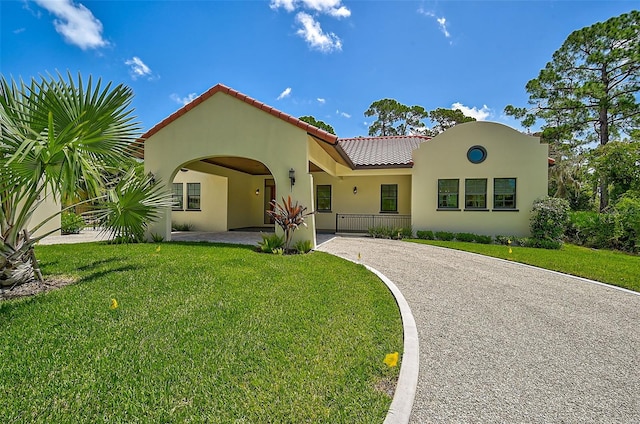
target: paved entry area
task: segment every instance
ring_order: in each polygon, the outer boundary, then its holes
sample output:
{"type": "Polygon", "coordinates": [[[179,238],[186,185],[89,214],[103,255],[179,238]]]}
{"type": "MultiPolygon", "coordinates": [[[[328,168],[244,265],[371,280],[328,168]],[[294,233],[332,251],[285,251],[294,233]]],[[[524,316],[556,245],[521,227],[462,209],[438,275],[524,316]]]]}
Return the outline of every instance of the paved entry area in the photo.
{"type": "Polygon", "coordinates": [[[469,253],[404,242],[374,239],[337,237],[320,246],[320,250],[353,260],[358,260],[382,272],[397,285],[410,305],[418,327],[420,350],[420,368],[417,391],[411,423],[640,423],[640,296],[560,274],[469,253]]]}
{"type": "MultiPolygon", "coordinates": [[[[203,232],[191,231],[189,232],[172,232],[172,241],[197,241],[238,244],[255,245],[262,240],[260,231],[238,231],[216,232],[203,232]]],[[[85,229],[79,234],[52,236],[46,237],[40,241],[40,244],[64,244],[79,243],[109,240],[108,235],[98,230],[85,229]]],[[[323,243],[335,236],[332,234],[324,234],[318,233],[316,236],[317,244],[323,243]]]]}

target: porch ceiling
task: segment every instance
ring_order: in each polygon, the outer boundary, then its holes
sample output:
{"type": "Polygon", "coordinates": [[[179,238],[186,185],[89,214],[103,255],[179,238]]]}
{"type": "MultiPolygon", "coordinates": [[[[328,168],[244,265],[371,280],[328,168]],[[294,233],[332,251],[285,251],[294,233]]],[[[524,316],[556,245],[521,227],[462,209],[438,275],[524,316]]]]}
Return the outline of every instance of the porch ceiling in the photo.
{"type": "Polygon", "coordinates": [[[271,173],[267,167],[261,162],[252,159],[240,157],[215,157],[213,158],[202,159],[201,162],[207,163],[219,166],[241,172],[252,175],[271,175],[271,173]]]}
{"type": "MultiPolygon", "coordinates": [[[[202,159],[201,162],[215,165],[256,176],[261,175],[272,175],[268,168],[261,162],[252,159],[240,157],[215,157],[213,158],[202,159]]],[[[309,171],[314,172],[321,171],[321,169],[309,161],[309,171]]]]}

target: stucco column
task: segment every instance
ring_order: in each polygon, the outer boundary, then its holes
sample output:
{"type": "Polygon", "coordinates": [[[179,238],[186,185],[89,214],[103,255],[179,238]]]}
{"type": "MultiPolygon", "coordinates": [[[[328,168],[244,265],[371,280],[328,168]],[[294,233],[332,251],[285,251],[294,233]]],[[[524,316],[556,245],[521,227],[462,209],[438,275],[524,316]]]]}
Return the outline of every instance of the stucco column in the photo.
{"type": "MultiPolygon", "coordinates": [[[[276,183],[278,195],[278,203],[282,202],[282,197],[286,201],[289,195],[293,203],[298,202],[298,204],[307,207],[307,211],[312,211],[314,206],[313,197],[313,178],[311,174],[306,172],[307,164],[301,162],[297,168],[294,165],[295,175],[295,183],[292,187],[289,177],[289,168],[284,167],[280,167],[278,172],[274,172],[273,176],[276,183]]],[[[313,215],[305,219],[306,226],[301,226],[294,232],[291,247],[297,242],[301,240],[310,240],[314,249],[316,245],[315,220],[313,215]]],[[[282,236],[282,231],[276,224],[276,232],[282,236]]]]}
{"type": "MultiPolygon", "coordinates": [[[[164,241],[171,241],[171,219],[170,221],[171,212],[170,207],[164,207],[159,209],[159,216],[158,220],[150,224],[146,232],[146,236],[147,240],[151,240],[151,235],[154,234],[164,237],[164,241]]],[[[163,186],[163,190],[171,193],[173,174],[173,167],[160,168],[153,166],[153,161],[145,159],[145,174],[152,173],[156,181],[163,186]]]]}

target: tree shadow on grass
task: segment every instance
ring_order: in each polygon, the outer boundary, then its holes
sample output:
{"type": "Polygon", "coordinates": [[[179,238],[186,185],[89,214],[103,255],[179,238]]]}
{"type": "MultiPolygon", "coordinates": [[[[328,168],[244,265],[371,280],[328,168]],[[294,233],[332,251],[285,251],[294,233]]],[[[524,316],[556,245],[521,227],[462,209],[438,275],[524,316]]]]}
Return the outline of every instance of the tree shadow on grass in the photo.
{"type": "Polygon", "coordinates": [[[125,265],[120,267],[107,269],[96,271],[88,275],[81,277],[75,284],[83,284],[91,282],[99,279],[103,277],[114,273],[136,271],[144,268],[140,266],[129,265],[125,265]]]}
{"type": "Polygon", "coordinates": [[[230,243],[213,242],[203,241],[173,241],[169,242],[166,242],[166,244],[174,245],[191,246],[195,246],[205,248],[217,247],[224,248],[228,248],[245,250],[254,251],[256,250],[257,245],[238,244],[230,243]]]}

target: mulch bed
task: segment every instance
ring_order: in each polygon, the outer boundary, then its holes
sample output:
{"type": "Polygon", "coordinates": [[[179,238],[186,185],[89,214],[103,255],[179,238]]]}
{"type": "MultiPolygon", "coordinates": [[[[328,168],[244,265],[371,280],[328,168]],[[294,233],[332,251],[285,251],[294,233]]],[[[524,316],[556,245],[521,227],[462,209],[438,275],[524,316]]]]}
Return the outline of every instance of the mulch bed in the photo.
{"type": "Polygon", "coordinates": [[[0,288],[0,301],[5,300],[26,297],[33,296],[37,294],[42,293],[61,288],[74,283],[78,280],[74,278],[66,276],[53,276],[45,279],[44,282],[34,281],[17,286],[13,288],[10,287],[0,288]]]}

